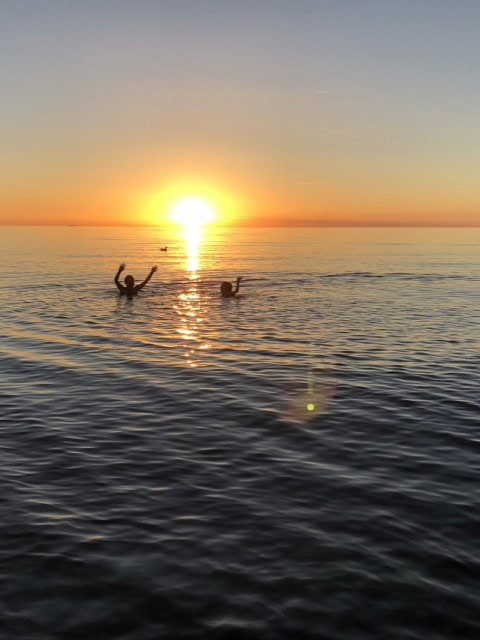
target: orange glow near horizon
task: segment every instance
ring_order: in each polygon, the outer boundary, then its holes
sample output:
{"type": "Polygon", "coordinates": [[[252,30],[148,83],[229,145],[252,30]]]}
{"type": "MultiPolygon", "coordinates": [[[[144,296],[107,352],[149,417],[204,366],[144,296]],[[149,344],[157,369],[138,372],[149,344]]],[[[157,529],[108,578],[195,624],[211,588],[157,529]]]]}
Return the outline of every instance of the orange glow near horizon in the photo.
{"type": "Polygon", "coordinates": [[[395,185],[382,182],[373,186],[366,178],[362,185],[357,177],[355,182],[347,175],[322,185],[295,183],[289,174],[282,175],[282,186],[278,188],[278,176],[264,176],[264,184],[256,177],[249,176],[236,180],[230,175],[222,176],[220,171],[193,178],[193,169],[187,178],[181,171],[164,176],[159,184],[151,177],[147,183],[141,172],[123,176],[122,181],[106,176],[102,189],[88,183],[76,191],[67,185],[55,182],[55,190],[50,179],[39,171],[46,184],[38,186],[38,179],[22,192],[9,187],[0,190],[0,225],[169,226],[177,224],[171,217],[172,210],[182,201],[195,198],[207,204],[215,214],[212,224],[220,226],[291,227],[300,226],[339,227],[479,227],[479,219],[476,198],[470,190],[457,185],[452,189],[446,178],[442,184],[427,185],[421,189],[403,184],[395,185]]]}
{"type": "Polygon", "coordinates": [[[217,224],[228,224],[240,218],[239,212],[245,208],[240,198],[225,189],[221,189],[208,181],[185,179],[177,181],[172,181],[170,185],[157,190],[152,190],[143,196],[143,205],[140,201],[138,216],[143,224],[151,225],[194,224],[196,218],[201,225],[211,222],[217,224]]]}

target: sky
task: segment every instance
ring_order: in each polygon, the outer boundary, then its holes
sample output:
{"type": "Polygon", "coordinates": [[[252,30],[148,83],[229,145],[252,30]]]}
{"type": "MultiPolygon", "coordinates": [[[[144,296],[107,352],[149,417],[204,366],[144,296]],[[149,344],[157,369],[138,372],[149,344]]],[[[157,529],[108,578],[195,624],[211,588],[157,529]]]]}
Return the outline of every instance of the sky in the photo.
{"type": "Polygon", "coordinates": [[[163,0],[5,0],[0,5],[0,224],[163,224],[173,203],[184,197],[199,197],[212,204],[220,220],[234,224],[281,225],[479,226],[480,222],[480,83],[478,71],[480,56],[480,1],[472,0],[163,0]]]}

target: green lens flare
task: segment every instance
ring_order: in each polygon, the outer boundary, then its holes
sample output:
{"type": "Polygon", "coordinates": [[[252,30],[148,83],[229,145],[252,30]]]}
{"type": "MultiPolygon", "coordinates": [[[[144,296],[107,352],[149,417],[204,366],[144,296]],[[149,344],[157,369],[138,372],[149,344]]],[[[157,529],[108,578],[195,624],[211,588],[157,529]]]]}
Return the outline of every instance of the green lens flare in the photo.
{"type": "Polygon", "coordinates": [[[307,404],[307,410],[310,411],[314,411],[315,407],[316,406],[312,403],[308,403],[310,404],[307,404]]]}

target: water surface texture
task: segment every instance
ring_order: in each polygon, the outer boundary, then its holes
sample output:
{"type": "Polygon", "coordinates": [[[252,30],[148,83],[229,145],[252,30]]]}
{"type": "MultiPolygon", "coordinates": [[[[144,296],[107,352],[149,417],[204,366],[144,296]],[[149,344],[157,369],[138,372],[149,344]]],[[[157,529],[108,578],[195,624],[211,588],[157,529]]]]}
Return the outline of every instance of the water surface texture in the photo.
{"type": "Polygon", "coordinates": [[[365,640],[478,638],[480,633],[479,493],[480,469],[480,231],[476,229],[285,229],[205,230],[201,238],[174,230],[64,227],[1,228],[0,465],[0,613],[2,638],[155,640],[160,639],[228,638],[365,640]],[[148,286],[133,300],[118,296],[112,280],[119,262],[138,279],[144,279],[153,263],[160,267],[148,286]],[[248,277],[237,299],[220,299],[218,288],[221,280],[248,277]]]}

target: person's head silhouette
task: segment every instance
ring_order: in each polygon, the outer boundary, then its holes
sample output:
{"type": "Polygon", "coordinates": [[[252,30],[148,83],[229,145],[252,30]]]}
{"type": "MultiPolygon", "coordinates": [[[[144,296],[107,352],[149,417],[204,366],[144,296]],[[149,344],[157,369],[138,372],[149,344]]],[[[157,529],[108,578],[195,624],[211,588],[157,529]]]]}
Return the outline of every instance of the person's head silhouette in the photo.
{"type": "Polygon", "coordinates": [[[237,277],[236,282],[236,287],[233,291],[233,286],[231,282],[225,281],[221,283],[220,287],[221,297],[234,297],[239,290],[240,282],[242,279],[242,277],[237,277]]]}
{"type": "Polygon", "coordinates": [[[124,279],[125,284],[128,289],[129,287],[129,289],[134,287],[135,283],[134,277],[131,275],[127,275],[124,279]]]}

